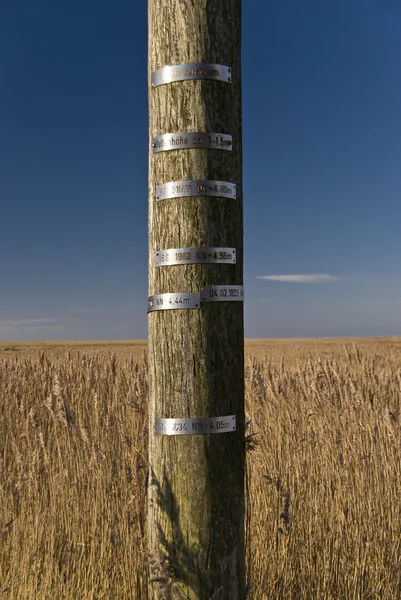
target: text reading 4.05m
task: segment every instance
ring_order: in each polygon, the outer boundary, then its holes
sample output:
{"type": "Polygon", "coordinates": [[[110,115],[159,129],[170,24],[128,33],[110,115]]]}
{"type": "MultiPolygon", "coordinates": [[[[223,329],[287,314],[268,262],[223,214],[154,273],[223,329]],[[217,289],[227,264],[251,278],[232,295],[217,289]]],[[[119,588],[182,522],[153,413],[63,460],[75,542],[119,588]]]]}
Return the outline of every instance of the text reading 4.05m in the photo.
{"type": "Polygon", "coordinates": [[[162,435],[201,435],[222,433],[226,433],[236,431],[236,418],[233,414],[232,416],[200,418],[160,418],[155,420],[155,433],[162,435]]]}

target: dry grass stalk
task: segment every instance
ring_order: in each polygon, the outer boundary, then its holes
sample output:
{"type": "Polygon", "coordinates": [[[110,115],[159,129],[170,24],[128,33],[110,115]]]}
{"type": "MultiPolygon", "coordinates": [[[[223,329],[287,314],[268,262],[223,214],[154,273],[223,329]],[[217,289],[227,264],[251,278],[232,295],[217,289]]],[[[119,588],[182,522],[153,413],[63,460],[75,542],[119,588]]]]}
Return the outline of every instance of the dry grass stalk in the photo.
{"type": "MultiPolygon", "coordinates": [[[[398,501],[401,494],[400,461],[401,373],[398,347],[394,353],[382,353],[379,346],[369,351],[347,344],[335,351],[281,356],[272,352],[263,359],[249,358],[246,369],[248,502],[247,538],[250,597],[254,600],[375,599],[391,600],[401,597],[401,518],[398,501]]],[[[89,599],[145,600],[146,567],[145,520],[147,469],[147,364],[128,356],[103,351],[92,352],[68,351],[63,357],[45,354],[0,359],[0,596],[10,600],[89,599]]]]}

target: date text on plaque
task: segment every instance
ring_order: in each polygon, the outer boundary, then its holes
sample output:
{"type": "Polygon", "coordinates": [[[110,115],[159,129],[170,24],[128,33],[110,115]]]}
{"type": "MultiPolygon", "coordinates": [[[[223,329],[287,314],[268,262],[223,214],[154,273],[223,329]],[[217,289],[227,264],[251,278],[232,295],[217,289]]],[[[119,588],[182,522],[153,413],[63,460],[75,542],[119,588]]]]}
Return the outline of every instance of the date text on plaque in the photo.
{"type": "Polygon", "coordinates": [[[244,301],[244,287],[241,285],[215,285],[211,286],[207,286],[201,287],[200,296],[201,302],[205,302],[238,301],[244,301]]]}

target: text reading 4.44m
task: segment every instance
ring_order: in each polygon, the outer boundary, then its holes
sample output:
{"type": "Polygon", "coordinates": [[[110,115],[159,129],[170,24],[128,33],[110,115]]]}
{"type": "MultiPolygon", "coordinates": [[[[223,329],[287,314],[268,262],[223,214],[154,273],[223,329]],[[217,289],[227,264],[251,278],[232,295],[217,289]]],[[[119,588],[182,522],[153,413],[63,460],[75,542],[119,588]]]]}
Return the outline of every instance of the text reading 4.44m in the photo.
{"type": "Polygon", "coordinates": [[[196,293],[165,293],[149,296],[148,299],[148,313],[161,310],[182,309],[200,309],[200,295],[196,293]]]}

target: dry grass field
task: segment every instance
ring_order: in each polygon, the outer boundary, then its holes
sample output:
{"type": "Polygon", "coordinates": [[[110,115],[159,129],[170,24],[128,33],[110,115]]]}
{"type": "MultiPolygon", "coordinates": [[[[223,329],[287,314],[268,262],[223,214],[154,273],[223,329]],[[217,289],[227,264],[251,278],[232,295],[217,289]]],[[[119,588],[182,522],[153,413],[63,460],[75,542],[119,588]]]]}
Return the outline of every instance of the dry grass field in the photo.
{"type": "MultiPolygon", "coordinates": [[[[401,427],[401,338],[374,340],[249,340],[246,344],[246,411],[250,420],[247,459],[248,501],[248,565],[252,600],[396,600],[401,598],[401,427]]],[[[0,343],[0,598],[15,600],[146,600],[146,551],[145,542],[147,459],[147,375],[146,342],[0,343]]]]}

